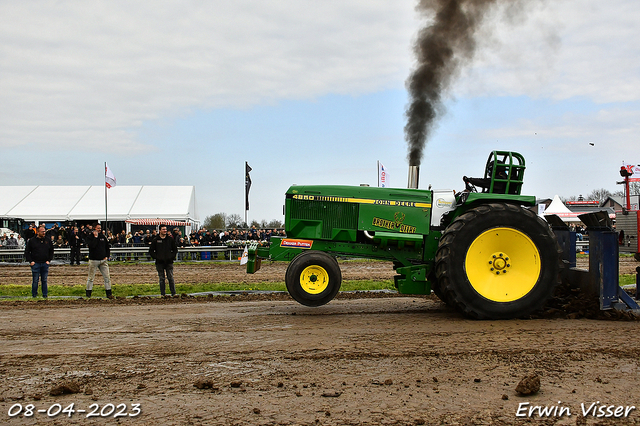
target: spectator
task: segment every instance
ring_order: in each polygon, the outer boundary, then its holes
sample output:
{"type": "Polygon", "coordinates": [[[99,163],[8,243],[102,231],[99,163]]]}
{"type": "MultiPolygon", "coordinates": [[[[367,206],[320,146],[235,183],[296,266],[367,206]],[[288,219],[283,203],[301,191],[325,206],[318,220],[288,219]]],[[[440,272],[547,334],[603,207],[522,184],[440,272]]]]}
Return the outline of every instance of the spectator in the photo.
{"type": "Polygon", "coordinates": [[[70,248],[70,265],[73,265],[75,259],[76,265],[80,265],[80,248],[82,244],[82,240],[78,232],[78,227],[70,227],[70,231],[67,234],[67,242],[70,248]]]}
{"type": "Polygon", "coordinates": [[[24,237],[27,241],[31,238],[35,237],[37,229],[36,230],[35,225],[36,224],[32,223],[28,226],[30,227],[23,233],[25,234],[24,237]]]}
{"type": "Polygon", "coordinates": [[[160,225],[160,233],[151,242],[149,248],[149,254],[155,260],[156,268],[158,274],[160,291],[162,296],[165,296],[165,274],[169,284],[170,291],[172,296],[176,295],[175,283],[173,275],[173,263],[176,257],[178,250],[175,240],[168,234],[166,225],[160,225]]]}
{"type": "Polygon", "coordinates": [[[212,244],[213,238],[210,232],[211,231],[206,231],[201,240],[201,245],[206,246],[211,246],[212,244]]]}
{"type": "Polygon", "coordinates": [[[63,239],[62,235],[58,234],[57,240],[54,243],[54,247],[57,248],[62,248],[66,246],[66,244],[64,240],[63,239]]]}
{"type": "Polygon", "coordinates": [[[87,240],[90,234],[91,235],[93,231],[93,229],[92,225],[88,224],[90,225],[86,225],[81,233],[81,237],[85,246],[87,246],[87,240]]]}
{"type": "Polygon", "coordinates": [[[103,277],[106,295],[108,298],[112,298],[112,294],[109,269],[107,261],[110,255],[110,246],[108,241],[103,232],[100,224],[95,224],[92,233],[87,235],[87,245],[89,249],[89,273],[86,288],[86,296],[90,299],[92,292],[92,288],[97,268],[99,269],[103,277]]]}
{"type": "Polygon", "coordinates": [[[18,241],[15,237],[15,234],[10,234],[10,237],[7,239],[6,244],[6,248],[9,249],[18,249],[19,247],[18,241]]]}
{"type": "Polygon", "coordinates": [[[26,243],[25,241],[19,233],[17,237],[18,244],[18,248],[20,249],[24,249],[26,245],[26,243]]]}
{"type": "Polygon", "coordinates": [[[47,232],[46,230],[46,234],[51,240],[55,244],[56,240],[57,241],[59,233],[59,227],[57,223],[54,223],[53,227],[51,227],[47,232]]]}
{"type": "Polygon", "coordinates": [[[38,293],[38,284],[41,280],[42,288],[42,294],[43,298],[48,298],[48,292],[47,281],[50,262],[53,258],[53,245],[50,239],[46,237],[46,230],[44,225],[39,225],[36,236],[28,240],[25,249],[25,257],[31,266],[32,276],[32,297],[37,297],[38,293]]]}

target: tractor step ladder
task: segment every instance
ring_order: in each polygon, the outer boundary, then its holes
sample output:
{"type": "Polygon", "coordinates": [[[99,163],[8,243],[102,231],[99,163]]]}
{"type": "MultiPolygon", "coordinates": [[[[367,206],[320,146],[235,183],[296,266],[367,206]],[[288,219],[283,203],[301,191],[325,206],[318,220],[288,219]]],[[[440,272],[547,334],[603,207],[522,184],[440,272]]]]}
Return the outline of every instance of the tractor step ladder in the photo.
{"type": "MultiPolygon", "coordinates": [[[[619,286],[619,250],[617,233],[612,229],[611,221],[605,211],[579,215],[580,220],[586,225],[589,237],[589,270],[576,268],[576,233],[569,230],[559,217],[555,215],[546,216],[556,235],[560,246],[563,252],[563,261],[565,265],[562,275],[563,282],[568,282],[571,287],[578,288],[583,292],[599,298],[601,310],[614,309],[636,313],[640,313],[640,304],[619,286]]],[[[636,300],[640,295],[640,266],[636,270],[636,300]]]]}

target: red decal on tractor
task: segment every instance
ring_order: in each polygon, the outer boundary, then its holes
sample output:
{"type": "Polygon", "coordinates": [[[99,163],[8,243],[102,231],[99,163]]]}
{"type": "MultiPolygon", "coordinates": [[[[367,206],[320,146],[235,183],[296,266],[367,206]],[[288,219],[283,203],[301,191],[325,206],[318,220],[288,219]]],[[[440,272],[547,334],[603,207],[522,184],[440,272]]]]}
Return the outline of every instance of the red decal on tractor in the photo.
{"type": "Polygon", "coordinates": [[[312,247],[313,241],[311,240],[286,239],[283,239],[280,246],[283,247],[298,248],[305,249],[309,249],[312,247]]]}

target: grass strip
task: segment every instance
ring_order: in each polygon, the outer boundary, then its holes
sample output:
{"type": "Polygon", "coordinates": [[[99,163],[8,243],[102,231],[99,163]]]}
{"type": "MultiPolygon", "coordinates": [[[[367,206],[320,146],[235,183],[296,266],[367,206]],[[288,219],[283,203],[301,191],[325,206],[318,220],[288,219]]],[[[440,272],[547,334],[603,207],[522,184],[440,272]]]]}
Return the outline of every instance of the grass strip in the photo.
{"type": "MultiPolygon", "coordinates": [[[[196,293],[216,291],[246,291],[250,290],[273,291],[286,291],[286,285],[282,282],[274,282],[272,283],[214,283],[192,284],[176,284],[176,293],[196,293]]],[[[135,296],[156,295],[160,293],[158,284],[112,284],[113,295],[128,297],[135,296]]],[[[370,290],[395,289],[393,280],[374,281],[370,280],[346,280],[342,282],[341,291],[363,291],[370,290]]],[[[48,296],[70,296],[85,297],[85,286],[81,285],[70,286],[48,285],[48,296]]],[[[0,296],[21,297],[31,297],[31,285],[0,285],[0,296]]],[[[105,297],[104,286],[94,284],[92,297],[105,297]]]]}

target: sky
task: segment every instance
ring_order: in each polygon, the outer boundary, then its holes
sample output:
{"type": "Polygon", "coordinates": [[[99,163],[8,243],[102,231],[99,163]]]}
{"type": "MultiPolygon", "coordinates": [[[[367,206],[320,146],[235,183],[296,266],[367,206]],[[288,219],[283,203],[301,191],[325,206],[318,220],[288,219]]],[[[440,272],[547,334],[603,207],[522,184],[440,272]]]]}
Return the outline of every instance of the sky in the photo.
{"type": "MultiPolygon", "coordinates": [[[[377,160],[389,171],[391,187],[407,187],[408,164],[404,128],[408,98],[405,83],[415,64],[413,48],[418,32],[434,18],[416,11],[417,0],[325,0],[147,1],[0,1],[0,185],[104,185],[104,162],[108,163],[119,185],[194,185],[199,218],[221,212],[244,216],[244,161],[252,167],[249,220],[283,220],[284,193],[293,184],[377,185],[377,160]]],[[[541,198],[582,196],[601,188],[617,192],[621,164],[640,164],[640,3],[636,0],[522,0],[514,7],[491,8],[477,34],[477,49],[472,61],[460,70],[444,99],[446,110],[426,146],[421,164],[420,188],[463,190],[462,176],[481,176],[489,153],[496,149],[523,153],[527,163],[523,193],[541,198]]]]}

